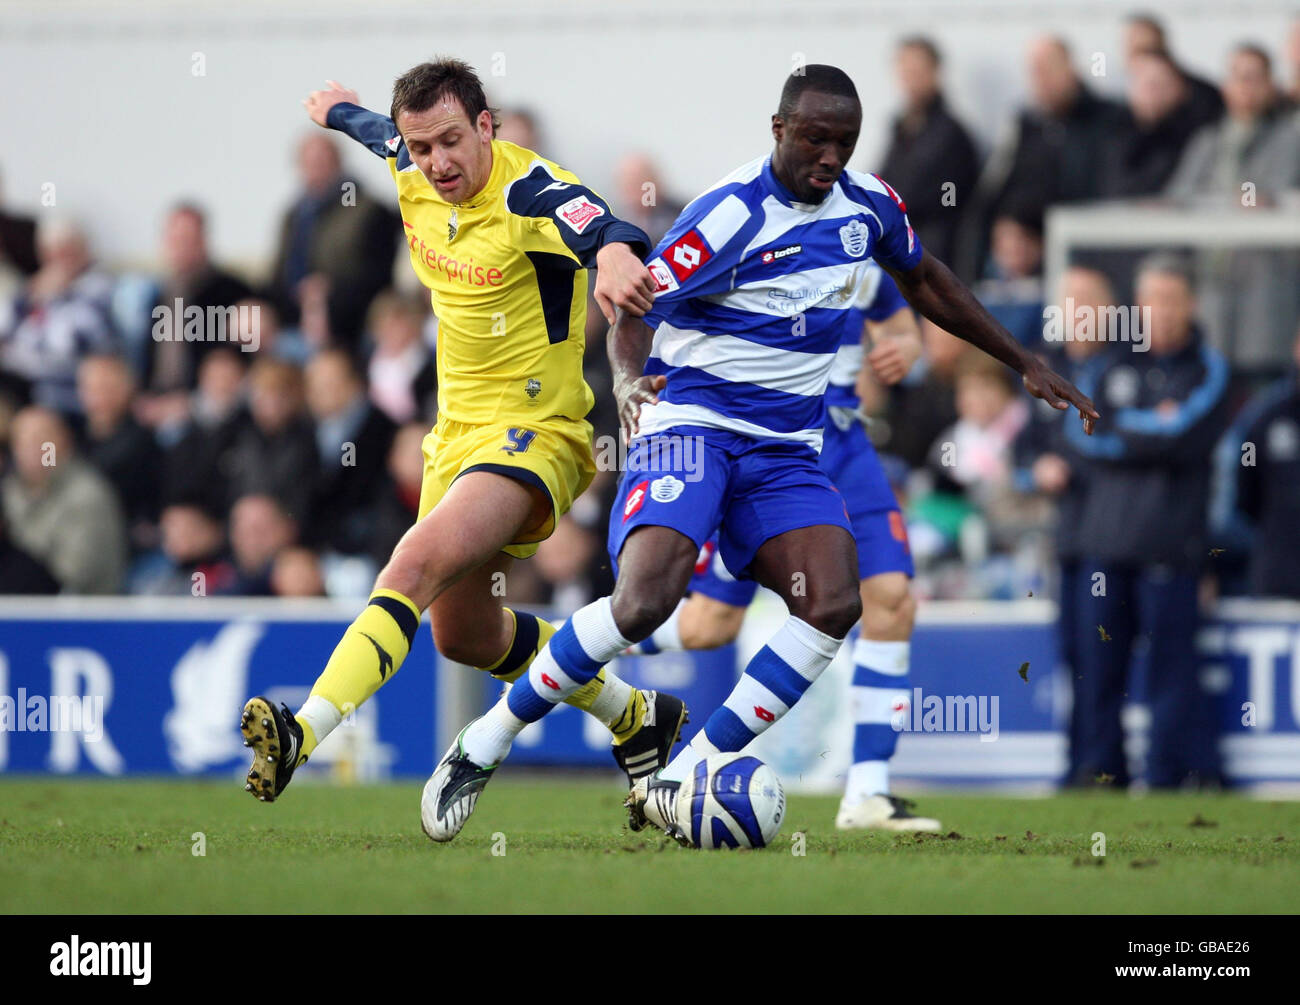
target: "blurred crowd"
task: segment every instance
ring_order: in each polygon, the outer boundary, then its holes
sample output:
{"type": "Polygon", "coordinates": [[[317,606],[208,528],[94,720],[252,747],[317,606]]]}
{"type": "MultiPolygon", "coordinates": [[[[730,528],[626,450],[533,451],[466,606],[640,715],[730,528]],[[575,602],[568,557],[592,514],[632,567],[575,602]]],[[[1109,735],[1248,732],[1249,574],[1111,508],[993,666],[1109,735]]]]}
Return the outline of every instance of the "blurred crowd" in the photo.
{"type": "MultiPolygon", "coordinates": [[[[1300,515],[1300,260],[1294,250],[1154,249],[1154,256],[1109,251],[1075,259],[1056,290],[1044,288],[1044,218],[1051,206],[1140,199],[1197,210],[1284,207],[1300,187],[1300,21],[1291,29],[1281,67],[1261,44],[1237,44],[1214,82],[1187,72],[1156,20],[1137,15],[1124,23],[1123,101],[1098,93],[1095,63],[1052,36],[1034,40],[1023,57],[1025,103],[991,145],[972,135],[945,100],[943,54],[927,37],[901,39],[894,54],[898,106],[880,163],[853,165],[879,173],[902,194],[921,243],[960,274],[1015,337],[1045,356],[1119,419],[1085,442],[1066,419],[1027,397],[1010,372],[926,322],[919,366],[893,388],[863,379],[863,415],[906,511],[921,596],[1006,598],[1069,592],[1081,555],[1139,569],[1171,565],[1198,573],[1210,556],[1221,591],[1300,597],[1295,521],[1300,515]],[[1115,329],[1126,305],[1150,309],[1149,350],[1139,353],[1115,329]],[[1062,307],[1063,339],[1044,341],[1045,308],[1062,307]]],[[[421,441],[437,418],[437,320],[406,266],[396,202],[379,181],[362,183],[343,172],[338,136],[315,130],[297,145],[298,193],[284,211],[269,270],[249,276],[212,259],[207,240],[209,206],[189,202],[165,209],[154,274],[110,272],[75,222],[0,212],[0,593],[361,597],[417,511],[422,469],[421,441]]],[[[574,609],[611,588],[604,532],[618,472],[604,470],[532,562],[517,563],[507,590],[513,601],[574,609]]],[[[614,165],[613,208],[658,239],[683,208],[646,154],[632,152],[614,165]]],[[[591,304],[586,372],[598,402],[590,417],[600,444],[616,444],[617,426],[604,351],[604,320],[591,304]]],[[[497,134],[590,174],[549,146],[533,113],[504,110],[497,134]]]]}

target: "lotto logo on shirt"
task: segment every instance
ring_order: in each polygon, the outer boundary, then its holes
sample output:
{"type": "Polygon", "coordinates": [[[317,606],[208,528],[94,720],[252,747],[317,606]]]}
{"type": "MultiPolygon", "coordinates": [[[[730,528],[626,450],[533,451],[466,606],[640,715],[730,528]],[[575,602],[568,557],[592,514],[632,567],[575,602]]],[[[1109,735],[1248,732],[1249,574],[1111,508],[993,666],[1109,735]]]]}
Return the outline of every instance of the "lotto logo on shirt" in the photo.
{"type": "Polygon", "coordinates": [[[591,221],[604,214],[604,209],[592,202],[584,196],[579,196],[560,206],[556,212],[558,217],[566,223],[575,233],[582,234],[591,221]]]}
{"type": "Polygon", "coordinates": [[[685,234],[664,253],[664,258],[679,281],[686,281],[695,269],[709,260],[711,255],[701,235],[697,231],[693,230],[685,234]]]}

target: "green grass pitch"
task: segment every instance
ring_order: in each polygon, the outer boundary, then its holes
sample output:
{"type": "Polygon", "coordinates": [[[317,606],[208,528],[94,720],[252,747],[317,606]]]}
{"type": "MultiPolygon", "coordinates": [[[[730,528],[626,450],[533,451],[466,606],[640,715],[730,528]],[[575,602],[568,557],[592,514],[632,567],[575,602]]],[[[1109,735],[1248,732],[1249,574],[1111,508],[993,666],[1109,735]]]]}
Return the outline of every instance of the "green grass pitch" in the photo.
{"type": "Polygon", "coordinates": [[[462,835],[451,845],[435,846],[419,830],[417,784],[352,787],[298,784],[275,805],[258,804],[232,782],[0,779],[0,911],[7,913],[474,912],[1047,913],[1291,913],[1300,902],[1300,803],[1255,801],[1238,796],[1129,796],[1103,793],[1036,799],[927,794],[920,807],[943,818],[945,837],[836,832],[833,797],[793,797],[783,830],[772,847],[757,852],[702,852],[679,848],[659,836],[626,831],[618,782],[515,773],[494,780],[462,835]],[[1097,832],[1105,835],[1106,857],[1091,855],[1097,832]],[[804,855],[793,854],[796,831],[806,835],[804,855]],[[205,855],[193,854],[201,833],[205,855]]]}

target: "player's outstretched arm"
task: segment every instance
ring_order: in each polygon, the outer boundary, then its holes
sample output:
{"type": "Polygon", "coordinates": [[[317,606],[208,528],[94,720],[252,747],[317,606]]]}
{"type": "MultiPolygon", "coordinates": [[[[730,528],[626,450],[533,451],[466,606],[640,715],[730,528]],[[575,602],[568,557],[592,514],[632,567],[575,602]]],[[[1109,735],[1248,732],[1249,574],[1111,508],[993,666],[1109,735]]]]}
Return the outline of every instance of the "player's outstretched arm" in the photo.
{"type": "Polygon", "coordinates": [[[329,79],[325,89],[311,92],[303,103],[311,120],[321,127],[343,132],[381,157],[395,156],[400,139],[392,119],[361,107],[357,92],[329,79]]]}
{"type": "Polygon", "coordinates": [[[664,375],[642,376],[652,346],[653,330],[638,317],[621,310],[607,337],[607,349],[613,380],[613,392],[617,403],[620,425],[626,442],[630,442],[637,432],[640,411],[643,404],[655,404],[658,400],[657,392],[667,386],[664,375]]]}
{"type": "Polygon", "coordinates": [[[1022,346],[993,318],[972,293],[946,266],[927,251],[913,270],[905,271],[882,265],[894,279],[903,295],[916,310],[943,329],[977,347],[1020,373],[1029,393],[1048,402],[1054,409],[1065,410],[1072,406],[1078,409],[1086,433],[1091,433],[1095,422],[1100,416],[1091,400],[1022,346]]]}

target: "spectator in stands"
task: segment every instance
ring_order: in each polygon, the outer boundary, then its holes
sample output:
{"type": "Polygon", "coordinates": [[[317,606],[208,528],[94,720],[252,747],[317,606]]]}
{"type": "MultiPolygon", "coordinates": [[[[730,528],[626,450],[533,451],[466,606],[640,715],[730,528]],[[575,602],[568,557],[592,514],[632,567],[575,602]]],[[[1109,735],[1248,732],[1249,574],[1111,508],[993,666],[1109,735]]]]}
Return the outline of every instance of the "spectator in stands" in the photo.
{"type": "Polygon", "coordinates": [[[966,508],[943,500],[937,508],[922,499],[916,500],[916,512],[925,520],[927,512],[937,522],[936,528],[954,544],[961,520],[969,511],[980,510],[999,542],[1004,544],[1016,511],[1013,498],[1014,444],[1029,421],[1029,403],[1008,367],[979,351],[964,350],[955,365],[955,380],[957,421],[937,436],[928,459],[931,470],[939,477],[935,485],[939,493],[965,497],[966,508]]]}
{"type": "MultiPolygon", "coordinates": [[[[1058,606],[1057,643],[1071,693],[1075,687],[1076,644],[1079,628],[1075,620],[1081,606],[1077,593],[1080,581],[1079,520],[1088,478],[1088,462],[1068,445],[1061,411],[1032,402],[1032,419],[1016,444],[1017,482],[1053,501],[1056,510],[1054,550],[1058,565],[1057,586],[1058,606]]],[[[1117,334],[1104,319],[1113,318],[1114,294],[1108,277],[1096,269],[1074,265],[1064,272],[1055,306],[1062,320],[1058,335],[1039,344],[1053,370],[1076,382],[1083,367],[1098,354],[1111,350],[1111,337],[1117,334]]],[[[1065,782],[1078,776],[1084,747],[1078,732],[1078,700],[1074,700],[1069,729],[1069,762],[1065,782]]]]}
{"type": "Polygon", "coordinates": [[[652,158],[644,152],[632,152],[620,157],[614,168],[616,203],[621,218],[642,228],[649,236],[653,244],[657,243],[671,227],[684,207],[684,203],[670,194],[663,184],[661,173],[652,158]]]}
{"type": "Polygon", "coordinates": [[[927,319],[921,319],[921,330],[924,355],[908,377],[888,390],[888,397],[879,431],[873,428],[873,441],[879,435],[878,445],[881,451],[900,458],[913,470],[925,465],[931,446],[942,431],[956,421],[954,378],[956,361],[968,344],[943,330],[927,319]]]}
{"type": "Polygon", "coordinates": [[[1120,716],[1128,686],[1129,663],[1139,638],[1147,642],[1146,702],[1152,715],[1145,780],[1153,787],[1215,784],[1221,779],[1216,727],[1209,698],[1201,688],[1195,640],[1199,623],[1197,582],[1207,556],[1207,512],[1212,450],[1224,426],[1228,369],[1224,358],[1204,342],[1194,318],[1194,285],[1189,265],[1169,255],[1146,258],[1137,271],[1137,301],[1149,313],[1148,350],[1099,354],[1079,374],[1078,387],[1095,400],[1102,417],[1092,437],[1065,426],[1069,447],[1088,461],[1088,477],[1078,523],[1079,572],[1075,587],[1077,739],[1082,746],[1075,757],[1075,783],[1088,784],[1104,774],[1120,787],[1130,782],[1120,716]]]}
{"type": "Polygon", "coordinates": [[[298,147],[298,164],[302,190],[284,216],[271,282],[282,317],[288,324],[300,324],[305,333],[314,327],[303,314],[323,311],[329,338],[354,349],[359,342],[367,310],[373,297],[390,283],[402,229],[398,215],[368,195],[355,181],[344,176],[335,141],[321,131],[308,134],[298,147]]]}
{"type": "Polygon", "coordinates": [[[191,500],[178,501],[166,506],[160,517],[161,550],[137,562],[131,574],[130,593],[163,596],[208,596],[228,591],[235,582],[235,569],[227,554],[222,516],[210,498],[197,497],[191,500]]]}
{"type": "Polygon", "coordinates": [[[179,203],[168,212],[163,223],[161,250],[162,272],[157,281],[156,297],[147,332],[138,333],[145,345],[142,387],[146,395],[143,411],[152,426],[185,408],[184,395],[195,387],[200,358],[219,342],[220,335],[230,339],[234,332],[213,330],[207,319],[221,317],[221,324],[227,324],[228,309],[250,293],[244,281],[216,265],[210,256],[205,213],[196,203],[179,203]],[[197,338],[192,340],[184,316],[187,308],[200,308],[203,319],[197,338]],[[165,329],[158,326],[159,308],[169,313],[172,322],[165,329]]]}
{"type": "Polygon", "coordinates": [[[9,272],[11,280],[20,280],[35,273],[39,267],[36,246],[36,222],[34,218],[9,212],[3,208],[0,199],[0,273],[9,272]]]}
{"type": "Polygon", "coordinates": [[[79,412],[76,387],[76,365],[88,354],[113,351],[117,343],[110,316],[111,280],[95,267],[86,234],[69,221],[52,220],[41,224],[38,233],[39,270],[30,277],[22,293],[12,302],[0,304],[0,368],[26,384],[31,401],[76,417],[79,412]]]}
{"type": "Polygon", "coordinates": [[[236,573],[232,582],[225,588],[214,592],[243,596],[273,596],[271,578],[275,560],[281,552],[297,544],[297,523],[276,499],[268,495],[253,494],[240,498],[232,505],[229,526],[229,537],[236,573]]]}
{"type": "Polygon", "coordinates": [[[1041,337],[1044,298],[1042,273],[1043,257],[1042,220],[1032,205],[1009,200],[994,221],[991,236],[990,275],[973,288],[976,295],[993,316],[1023,345],[1035,346],[1041,337]]]}
{"type": "Polygon", "coordinates": [[[320,597],[326,595],[324,578],[319,560],[316,554],[309,549],[300,547],[290,547],[281,551],[274,559],[270,579],[273,595],[283,597],[320,597]]]}
{"type": "Polygon", "coordinates": [[[1166,33],[1161,22],[1149,14],[1141,13],[1132,15],[1126,20],[1124,45],[1127,71],[1132,77],[1142,56],[1153,53],[1165,56],[1185,81],[1188,94],[1189,116],[1194,128],[1216,121],[1223,113],[1223,101],[1218,87],[1213,83],[1188,71],[1178,64],[1169,48],[1166,33]]]}
{"type": "Polygon", "coordinates": [[[1289,80],[1285,85],[1284,97],[1288,101],[1292,108],[1300,107],[1300,14],[1292,22],[1287,34],[1286,51],[1286,61],[1289,80]]]}
{"type": "Polygon", "coordinates": [[[505,141],[547,156],[547,152],[541,149],[542,141],[536,118],[531,111],[523,108],[504,109],[499,116],[499,123],[494,133],[495,138],[505,141]]]}
{"type": "Polygon", "coordinates": [[[424,471],[422,444],[429,428],[422,422],[412,422],[399,427],[387,455],[387,470],[389,477],[384,484],[375,515],[370,553],[379,568],[389,560],[398,541],[416,521],[424,471]]]}
{"type": "Polygon", "coordinates": [[[26,551],[19,547],[10,539],[5,526],[4,511],[0,506],[0,595],[46,595],[59,593],[59,583],[43,564],[26,551]]]}
{"type": "Polygon", "coordinates": [[[592,558],[600,553],[604,538],[578,523],[570,514],[566,514],[557,522],[554,534],[540,545],[535,559],[536,569],[549,588],[549,595],[544,599],[547,605],[556,609],[560,617],[566,617],[592,600],[592,585],[586,574],[592,558]]]}
{"type": "Polygon", "coordinates": [[[921,35],[900,40],[896,50],[894,68],[904,104],[890,126],[889,142],[880,173],[905,199],[910,219],[924,247],[943,262],[952,261],[960,215],[972,197],[979,170],[978,154],[967,130],[949,110],[941,85],[942,56],[933,41],[921,35]]]}
{"type": "Polygon", "coordinates": [[[369,401],[365,385],[349,354],[339,348],[321,351],[308,365],[305,373],[307,409],[314,422],[319,472],[305,538],[314,545],[351,555],[367,553],[379,497],[382,492],[388,452],[396,431],[395,424],[369,401]]]}
{"type": "MultiPolygon", "coordinates": [[[[1166,190],[1177,199],[1197,197],[1234,206],[1268,205],[1284,190],[1300,187],[1300,127],[1279,105],[1268,53],[1255,45],[1239,45],[1232,53],[1223,92],[1227,114],[1216,124],[1205,127],[1192,138],[1166,190]]],[[[1197,260],[1202,315],[1212,344],[1227,355],[1235,371],[1252,382],[1275,378],[1287,365],[1291,340],[1300,311],[1300,285],[1294,281],[1300,258],[1293,250],[1202,251],[1197,260]]]]}
{"type": "Polygon", "coordinates": [[[131,411],[135,387],[134,377],[126,361],[121,356],[90,356],[80,363],[77,376],[79,396],[85,420],[81,441],[81,454],[106,477],[113,486],[128,527],[129,538],[134,549],[150,548],[155,544],[162,470],[162,453],[152,434],[136,420],[131,411]]]}
{"type": "Polygon", "coordinates": [[[46,566],[57,579],[63,592],[77,594],[113,594],[121,587],[126,561],[126,532],[113,488],[94,468],[76,456],[72,434],[58,413],[42,406],[28,406],[14,418],[11,433],[13,468],[5,477],[0,488],[5,520],[14,543],[46,566]]]}
{"type": "Polygon", "coordinates": [[[1204,124],[1196,115],[1190,85],[1169,56],[1159,51],[1137,52],[1131,59],[1126,93],[1127,113],[1119,140],[1106,149],[1111,161],[1104,166],[1107,196],[1123,198],[1151,195],[1162,191],[1172,175],[1193,133],[1204,124]]]}
{"type": "Polygon", "coordinates": [[[302,372],[293,366],[273,358],[255,362],[248,375],[250,422],[241,430],[230,453],[229,489],[231,498],[254,494],[273,496],[298,522],[308,519],[320,470],[315,435],[310,421],[304,413],[302,372]]]}
{"type": "Polygon", "coordinates": [[[374,347],[367,366],[370,399],[393,423],[402,424],[418,418],[432,426],[437,411],[436,394],[437,382],[434,355],[424,337],[424,326],[429,313],[427,298],[422,294],[408,295],[389,290],[378,295],[372,305],[368,327],[374,347]]]}
{"type": "Polygon", "coordinates": [[[1282,191],[1300,186],[1300,133],[1281,107],[1268,53],[1259,46],[1244,43],[1233,50],[1222,91],[1226,114],[1217,122],[1201,130],[1193,138],[1166,190],[1175,197],[1206,195],[1230,196],[1234,202],[1240,202],[1244,182],[1253,185],[1255,197],[1262,203],[1282,191]]]}
{"type": "Polygon", "coordinates": [[[165,502],[207,497],[224,517],[227,507],[227,485],[234,471],[233,451],[240,436],[250,424],[245,402],[245,371],[239,351],[225,347],[208,352],[200,364],[197,389],[189,398],[187,415],[173,433],[164,460],[163,493],[165,502]]]}
{"type": "Polygon", "coordinates": [[[1107,146],[1114,142],[1123,118],[1122,108],[1089,90],[1074,68],[1068,46],[1060,38],[1049,36],[1036,38],[1028,49],[1028,72],[1032,103],[1017,114],[1009,130],[989,158],[978,182],[974,212],[965,225],[959,264],[974,277],[982,274],[991,223],[1009,199],[1015,199],[1042,217],[1050,205],[1096,199],[1105,192],[1104,179],[1097,166],[1107,146]]]}
{"type": "Polygon", "coordinates": [[[298,329],[285,329],[281,324],[279,313],[272,302],[262,297],[253,296],[242,299],[236,304],[237,312],[236,342],[242,351],[252,354],[248,358],[275,358],[301,367],[309,360],[312,354],[325,346],[326,342],[316,344],[310,343],[298,329]]]}
{"type": "Polygon", "coordinates": [[[1225,452],[1232,467],[1235,510],[1245,517],[1253,533],[1249,567],[1250,589],[1257,596],[1300,598],[1300,480],[1300,330],[1293,345],[1294,371],[1253,399],[1235,423],[1225,452]]]}

